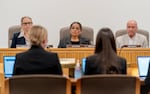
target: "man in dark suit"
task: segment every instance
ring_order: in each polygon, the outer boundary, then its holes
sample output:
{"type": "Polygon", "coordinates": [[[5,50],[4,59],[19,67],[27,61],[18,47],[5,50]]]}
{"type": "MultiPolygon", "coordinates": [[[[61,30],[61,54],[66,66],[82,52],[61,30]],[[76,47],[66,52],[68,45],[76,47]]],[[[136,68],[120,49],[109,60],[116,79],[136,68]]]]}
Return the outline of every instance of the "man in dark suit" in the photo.
{"type": "Polygon", "coordinates": [[[57,53],[48,52],[44,49],[46,46],[48,41],[47,37],[48,37],[47,31],[44,27],[40,26],[36,25],[38,26],[33,26],[31,29],[29,37],[31,45],[31,47],[28,51],[21,53],[20,53],[16,55],[16,59],[14,67],[14,71],[13,75],[17,75],[30,74],[55,74],[62,75],[62,71],[57,54],[57,53]]]}

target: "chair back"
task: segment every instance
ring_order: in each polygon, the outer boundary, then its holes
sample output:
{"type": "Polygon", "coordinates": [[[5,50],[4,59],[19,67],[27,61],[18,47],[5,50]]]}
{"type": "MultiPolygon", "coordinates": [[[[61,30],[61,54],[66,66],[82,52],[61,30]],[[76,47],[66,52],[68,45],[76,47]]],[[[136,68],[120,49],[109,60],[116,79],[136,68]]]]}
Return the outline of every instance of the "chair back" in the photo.
{"type": "MultiPolygon", "coordinates": [[[[93,42],[94,34],[94,32],[92,28],[90,27],[84,26],[83,25],[82,30],[81,36],[88,39],[92,42],[93,42]]],[[[62,39],[70,36],[70,30],[69,26],[65,27],[64,27],[60,29],[60,40],[62,40],[62,39]]]]}
{"type": "Polygon", "coordinates": [[[5,94],[71,94],[71,84],[70,80],[69,80],[65,77],[58,75],[24,75],[20,76],[13,76],[13,77],[8,79],[6,82],[6,87],[7,85],[6,89],[7,93],[5,94]]]}
{"type": "Polygon", "coordinates": [[[21,30],[21,26],[19,25],[14,25],[10,27],[9,26],[8,33],[8,47],[10,48],[12,40],[14,33],[20,32],[21,30]]]}
{"type": "Polygon", "coordinates": [[[140,94],[140,80],[136,77],[124,75],[93,75],[91,76],[85,76],[80,79],[77,80],[77,94],[140,94]]]}
{"type": "MultiPolygon", "coordinates": [[[[141,29],[138,29],[137,33],[141,34],[145,36],[148,42],[149,45],[149,32],[145,30],[141,29]]],[[[116,38],[125,34],[127,34],[127,33],[126,29],[119,29],[121,30],[117,30],[115,34],[115,38],[116,38]]]]}

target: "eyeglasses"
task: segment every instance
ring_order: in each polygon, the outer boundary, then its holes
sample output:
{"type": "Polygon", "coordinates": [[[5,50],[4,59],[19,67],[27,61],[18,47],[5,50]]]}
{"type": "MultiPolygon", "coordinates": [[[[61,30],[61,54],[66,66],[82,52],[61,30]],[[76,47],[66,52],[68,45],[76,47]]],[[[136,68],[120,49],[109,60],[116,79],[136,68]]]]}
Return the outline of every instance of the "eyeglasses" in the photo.
{"type": "Polygon", "coordinates": [[[33,23],[31,22],[25,22],[21,24],[26,25],[28,24],[31,25],[33,23]]]}

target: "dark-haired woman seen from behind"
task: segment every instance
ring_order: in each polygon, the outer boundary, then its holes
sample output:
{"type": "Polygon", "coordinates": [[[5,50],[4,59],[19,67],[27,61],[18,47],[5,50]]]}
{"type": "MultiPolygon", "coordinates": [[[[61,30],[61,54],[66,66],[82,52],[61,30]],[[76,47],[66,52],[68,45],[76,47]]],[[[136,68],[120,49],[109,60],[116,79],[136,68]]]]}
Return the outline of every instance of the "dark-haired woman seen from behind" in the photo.
{"type": "Polygon", "coordinates": [[[86,62],[85,73],[84,73],[85,75],[100,74],[126,74],[127,69],[126,68],[126,61],[125,59],[118,56],[117,55],[116,49],[116,45],[113,33],[112,33],[111,29],[107,28],[104,28],[100,29],[100,30],[97,35],[96,41],[95,54],[86,58],[86,62]]]}
{"type": "Polygon", "coordinates": [[[69,30],[70,28],[70,36],[61,40],[60,41],[58,47],[59,48],[67,48],[67,45],[78,45],[82,44],[85,45],[83,44],[87,45],[91,45],[90,40],[86,38],[84,38],[81,36],[80,35],[82,32],[82,27],[81,23],[77,22],[73,22],[70,26],[69,30]]]}

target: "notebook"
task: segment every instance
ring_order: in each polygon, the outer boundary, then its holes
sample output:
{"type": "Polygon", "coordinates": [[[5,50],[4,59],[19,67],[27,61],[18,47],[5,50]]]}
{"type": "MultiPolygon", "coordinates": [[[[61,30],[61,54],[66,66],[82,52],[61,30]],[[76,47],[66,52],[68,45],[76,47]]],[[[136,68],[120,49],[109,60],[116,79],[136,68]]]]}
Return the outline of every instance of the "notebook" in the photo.
{"type": "Polygon", "coordinates": [[[82,72],[84,75],[86,63],[86,58],[82,58],[82,72]]]}
{"type": "Polygon", "coordinates": [[[13,74],[13,70],[16,57],[14,56],[5,56],[3,57],[4,65],[4,74],[6,78],[12,77],[13,74]]]}
{"type": "Polygon", "coordinates": [[[146,76],[147,76],[149,64],[150,60],[150,56],[138,56],[137,59],[138,68],[139,76],[141,80],[145,80],[146,76]]]}

